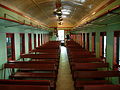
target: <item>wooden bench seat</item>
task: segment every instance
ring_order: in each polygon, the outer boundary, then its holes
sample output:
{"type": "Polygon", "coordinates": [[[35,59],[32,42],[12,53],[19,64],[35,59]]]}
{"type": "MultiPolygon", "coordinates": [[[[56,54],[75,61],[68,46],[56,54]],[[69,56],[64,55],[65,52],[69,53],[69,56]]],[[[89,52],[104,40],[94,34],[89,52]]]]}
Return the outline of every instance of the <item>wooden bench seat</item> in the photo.
{"type": "Polygon", "coordinates": [[[58,49],[34,49],[30,52],[39,52],[44,53],[48,53],[53,54],[51,53],[55,54],[59,54],[60,52],[60,50],[58,49]]]}
{"type": "Polygon", "coordinates": [[[119,77],[120,75],[120,71],[76,71],[78,72],[74,72],[73,77],[75,79],[85,79],[98,78],[112,77],[119,77]]]}
{"type": "Polygon", "coordinates": [[[98,85],[103,84],[101,85],[106,84],[110,84],[110,81],[106,80],[77,80],[77,82],[76,80],[74,84],[75,88],[80,88],[85,86],[86,85],[97,85],[100,84],[98,85]]]}
{"type": "Polygon", "coordinates": [[[72,62],[84,63],[93,62],[102,62],[102,59],[100,58],[93,58],[95,57],[91,58],[87,57],[88,58],[74,58],[69,60],[72,62]]]}
{"type": "Polygon", "coordinates": [[[27,70],[33,70],[46,71],[57,71],[57,66],[56,68],[55,64],[46,64],[32,63],[34,64],[26,63],[5,63],[4,66],[6,68],[16,69],[15,68],[27,70]]]}
{"type": "MultiPolygon", "coordinates": [[[[10,61],[7,63],[15,63],[28,64],[41,64],[39,65],[44,64],[42,65],[46,64],[44,65],[49,64],[54,66],[55,65],[58,70],[59,64],[60,63],[55,60],[48,60],[50,61],[46,60],[47,61],[42,60],[44,61],[10,61]]],[[[45,68],[46,68],[46,67],[45,66],[45,68]]]]}
{"type": "Polygon", "coordinates": [[[59,59],[59,55],[53,54],[24,54],[19,57],[23,58],[27,58],[38,59],[59,59]]]}
{"type": "Polygon", "coordinates": [[[60,47],[53,44],[49,45],[43,45],[39,47],[35,48],[38,49],[60,49],[60,47]]]}
{"type": "MultiPolygon", "coordinates": [[[[15,78],[22,77],[20,78],[25,77],[33,77],[36,78],[34,77],[38,78],[37,77],[41,78],[46,77],[51,78],[55,78],[56,80],[57,74],[57,67],[55,65],[47,64],[33,64],[23,63],[25,64],[21,63],[7,63],[3,65],[5,66],[3,67],[10,69],[10,71],[13,71],[10,73],[10,77],[13,78],[17,77],[15,78]],[[15,69],[19,69],[17,70],[21,71],[23,72],[16,72],[15,69]],[[38,72],[36,73],[35,71],[39,71],[39,74],[38,72]]],[[[6,76],[6,72],[5,74],[4,76],[6,76]]],[[[6,71],[6,69],[4,70],[6,71]]]]}
{"type": "Polygon", "coordinates": [[[96,56],[91,54],[89,55],[85,54],[87,55],[73,55],[69,56],[70,59],[81,58],[87,58],[85,57],[90,58],[94,57],[96,56]]]}
{"type": "Polygon", "coordinates": [[[50,87],[47,85],[40,86],[32,85],[11,85],[7,84],[9,85],[0,85],[0,90],[50,90],[50,87]]]}
{"type": "Polygon", "coordinates": [[[96,69],[101,68],[106,68],[110,65],[107,63],[73,63],[75,64],[71,66],[72,71],[86,70],[96,69]]]}
{"type": "Polygon", "coordinates": [[[39,61],[10,61],[7,63],[20,63],[33,64],[53,64],[54,66],[54,63],[57,67],[59,65],[57,61],[55,60],[43,60],[39,61]]]}
{"type": "Polygon", "coordinates": [[[50,72],[52,73],[39,73],[25,72],[17,72],[14,74],[10,75],[10,78],[13,79],[30,79],[28,78],[32,79],[30,78],[36,79],[34,78],[41,79],[45,79],[50,80],[48,79],[53,80],[55,80],[55,82],[57,77],[56,73],[50,72]]]}
{"type": "Polygon", "coordinates": [[[0,85],[3,85],[1,84],[6,85],[4,84],[9,85],[47,85],[51,87],[51,88],[55,88],[55,82],[52,80],[16,80],[4,79],[0,79],[0,85]]]}
{"type": "Polygon", "coordinates": [[[55,61],[59,63],[59,59],[51,59],[47,58],[49,59],[33,59],[29,61],[55,61]]]}
{"type": "Polygon", "coordinates": [[[84,90],[120,90],[120,85],[86,85],[85,87],[84,85],[84,90]]]}

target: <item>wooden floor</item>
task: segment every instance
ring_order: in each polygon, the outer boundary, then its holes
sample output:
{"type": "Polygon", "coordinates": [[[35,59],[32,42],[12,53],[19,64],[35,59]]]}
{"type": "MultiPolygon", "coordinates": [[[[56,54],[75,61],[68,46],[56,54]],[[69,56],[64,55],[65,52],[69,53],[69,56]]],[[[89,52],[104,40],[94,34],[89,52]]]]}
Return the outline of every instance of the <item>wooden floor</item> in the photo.
{"type": "Polygon", "coordinates": [[[56,83],[57,87],[56,85],[56,90],[74,90],[74,84],[72,78],[71,71],[70,73],[70,68],[68,60],[66,48],[63,46],[61,48],[60,62],[60,64],[58,74],[57,85],[56,83]]]}

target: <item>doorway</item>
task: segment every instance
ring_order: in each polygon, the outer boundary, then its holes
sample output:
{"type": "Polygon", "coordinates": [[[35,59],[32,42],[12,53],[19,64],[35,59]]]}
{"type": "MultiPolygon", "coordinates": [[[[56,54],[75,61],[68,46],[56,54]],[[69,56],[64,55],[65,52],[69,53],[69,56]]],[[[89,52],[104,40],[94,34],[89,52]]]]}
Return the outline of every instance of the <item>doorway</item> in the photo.
{"type": "Polygon", "coordinates": [[[61,41],[61,45],[64,46],[64,36],[65,38],[64,34],[64,30],[58,30],[58,40],[61,41]]]}

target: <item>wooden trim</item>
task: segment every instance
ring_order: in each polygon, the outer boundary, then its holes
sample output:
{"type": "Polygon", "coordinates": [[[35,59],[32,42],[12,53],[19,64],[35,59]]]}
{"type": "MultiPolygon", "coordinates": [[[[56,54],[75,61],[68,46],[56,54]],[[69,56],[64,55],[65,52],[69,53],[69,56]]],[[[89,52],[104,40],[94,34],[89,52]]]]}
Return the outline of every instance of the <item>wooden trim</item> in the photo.
{"type": "Polygon", "coordinates": [[[96,13],[105,8],[109,5],[116,1],[117,0],[111,0],[109,1],[105,4],[95,11],[96,13]]]}

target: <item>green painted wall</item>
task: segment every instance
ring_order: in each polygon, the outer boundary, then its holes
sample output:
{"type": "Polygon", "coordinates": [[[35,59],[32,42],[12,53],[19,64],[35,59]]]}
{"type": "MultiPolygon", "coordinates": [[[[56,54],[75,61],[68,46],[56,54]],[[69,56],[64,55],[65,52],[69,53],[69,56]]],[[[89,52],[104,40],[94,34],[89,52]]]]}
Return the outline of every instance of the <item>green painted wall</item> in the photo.
{"type": "Polygon", "coordinates": [[[6,34],[4,33],[0,33],[0,78],[3,78],[3,73],[4,69],[3,68],[3,64],[7,62],[7,56],[5,55],[7,55],[6,42],[6,34]]]}
{"type": "MultiPolygon", "coordinates": [[[[72,32],[72,33],[76,34],[80,33],[84,34],[82,33],[89,33],[89,38],[90,42],[89,44],[90,48],[89,50],[90,52],[92,47],[91,44],[92,40],[91,37],[91,33],[94,32],[96,33],[96,35],[95,39],[96,43],[95,42],[96,48],[95,46],[96,50],[96,57],[100,57],[100,32],[106,32],[107,39],[106,52],[107,58],[106,56],[106,61],[110,64],[110,68],[108,69],[112,70],[113,68],[113,58],[114,54],[113,56],[114,52],[113,54],[114,47],[113,49],[114,45],[114,31],[120,31],[120,22],[119,20],[120,16],[118,17],[117,15],[116,17],[107,19],[108,18],[104,18],[109,21],[104,21],[110,24],[106,25],[95,25],[89,26],[85,28],[72,32]],[[112,18],[113,22],[111,20],[112,18]]],[[[111,80],[114,84],[118,84],[119,79],[117,78],[111,78],[111,80]]],[[[102,20],[104,19],[99,19],[102,20]]]]}
{"type": "MultiPolygon", "coordinates": [[[[20,33],[25,33],[25,53],[29,53],[28,48],[28,33],[31,33],[32,35],[32,49],[34,49],[34,34],[36,34],[36,44],[38,47],[38,34],[41,34],[39,35],[44,34],[48,34],[49,32],[41,30],[27,29],[26,29],[22,27],[23,28],[16,26],[18,27],[10,27],[0,26],[0,79],[3,79],[4,78],[3,71],[6,69],[3,69],[3,64],[7,62],[7,56],[6,41],[6,33],[14,33],[14,37],[15,41],[14,40],[15,46],[15,58],[16,60],[20,59],[20,33]]],[[[8,78],[8,74],[9,74],[7,69],[6,74],[6,80],[8,78]]],[[[8,24],[9,26],[9,23],[8,24]]]]}
{"type": "Polygon", "coordinates": [[[20,34],[19,33],[15,33],[14,35],[15,43],[15,58],[18,59],[20,58],[20,34]]]}
{"type": "Polygon", "coordinates": [[[96,52],[95,50],[96,54],[96,57],[100,57],[100,32],[96,32],[96,34],[95,39],[96,37],[95,42],[96,42],[95,45],[96,47],[95,48],[96,52]]]}

